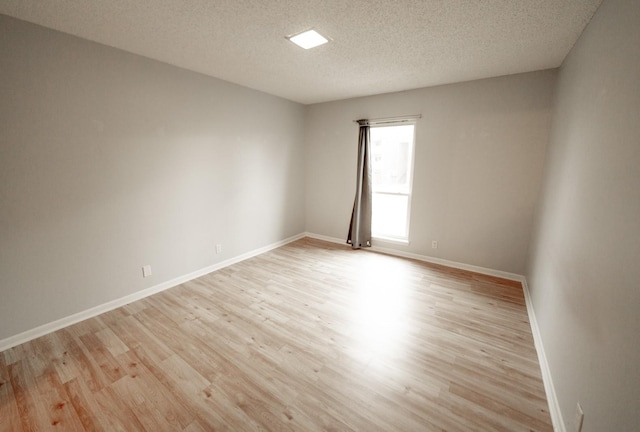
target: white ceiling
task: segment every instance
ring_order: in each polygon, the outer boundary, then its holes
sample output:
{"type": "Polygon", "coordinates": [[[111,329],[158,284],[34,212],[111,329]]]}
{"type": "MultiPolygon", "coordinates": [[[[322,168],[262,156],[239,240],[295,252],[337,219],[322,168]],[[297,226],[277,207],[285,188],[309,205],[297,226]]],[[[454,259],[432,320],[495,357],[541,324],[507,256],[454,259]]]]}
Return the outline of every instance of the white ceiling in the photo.
{"type": "Polygon", "coordinates": [[[104,44],[306,104],[558,67],[575,42],[602,0],[246,0],[0,0],[0,13],[28,21],[104,44]],[[334,40],[320,47],[306,51],[286,40],[285,36],[312,28],[334,40]]]}

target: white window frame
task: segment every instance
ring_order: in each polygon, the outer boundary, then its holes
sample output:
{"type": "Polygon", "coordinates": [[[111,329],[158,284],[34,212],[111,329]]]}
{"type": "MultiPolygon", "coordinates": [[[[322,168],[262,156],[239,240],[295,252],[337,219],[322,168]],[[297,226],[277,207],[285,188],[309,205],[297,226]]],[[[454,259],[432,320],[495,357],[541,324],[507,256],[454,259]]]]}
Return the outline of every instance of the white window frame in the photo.
{"type": "Polygon", "coordinates": [[[406,230],[406,237],[400,237],[385,235],[380,235],[372,232],[372,238],[385,241],[406,244],[410,244],[410,224],[411,208],[413,192],[413,184],[415,157],[416,129],[416,121],[400,121],[396,122],[387,122],[378,125],[374,124],[370,125],[370,130],[377,128],[394,127],[412,125],[413,129],[412,140],[410,144],[410,155],[408,179],[408,193],[392,191],[385,191],[379,192],[375,191],[375,186],[372,185],[372,195],[377,194],[392,195],[407,196],[406,230]]]}

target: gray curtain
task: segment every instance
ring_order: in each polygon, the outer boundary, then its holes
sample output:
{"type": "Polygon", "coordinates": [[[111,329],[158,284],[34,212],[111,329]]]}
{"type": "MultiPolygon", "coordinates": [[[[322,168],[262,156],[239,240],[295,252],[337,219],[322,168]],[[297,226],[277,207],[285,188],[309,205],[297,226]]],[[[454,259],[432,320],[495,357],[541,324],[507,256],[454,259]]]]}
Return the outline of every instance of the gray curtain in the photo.
{"type": "Polygon", "coordinates": [[[371,191],[372,187],[371,169],[369,160],[370,156],[370,129],[368,120],[358,120],[359,128],[358,156],[357,167],[357,187],[347,242],[354,249],[371,246],[372,195],[371,191]]]}

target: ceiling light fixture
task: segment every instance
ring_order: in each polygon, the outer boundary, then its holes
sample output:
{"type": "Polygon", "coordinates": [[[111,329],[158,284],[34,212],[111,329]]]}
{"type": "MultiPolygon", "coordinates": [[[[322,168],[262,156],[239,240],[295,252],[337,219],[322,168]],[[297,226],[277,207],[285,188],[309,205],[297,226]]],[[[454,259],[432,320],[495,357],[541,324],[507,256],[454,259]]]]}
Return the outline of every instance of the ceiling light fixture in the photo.
{"type": "Polygon", "coordinates": [[[305,49],[313,48],[317,46],[322,45],[328,42],[328,38],[321,35],[317,32],[312,29],[290,36],[286,36],[287,39],[299,46],[305,49]]]}

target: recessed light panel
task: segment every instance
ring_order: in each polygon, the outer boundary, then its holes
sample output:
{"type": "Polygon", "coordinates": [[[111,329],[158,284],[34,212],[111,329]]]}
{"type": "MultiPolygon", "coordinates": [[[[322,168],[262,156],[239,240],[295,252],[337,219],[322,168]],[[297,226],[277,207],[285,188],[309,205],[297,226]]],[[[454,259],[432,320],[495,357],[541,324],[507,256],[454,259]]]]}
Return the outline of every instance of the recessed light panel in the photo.
{"type": "Polygon", "coordinates": [[[329,40],[314,30],[309,30],[292,36],[288,36],[287,39],[299,46],[305,49],[309,49],[327,43],[329,40]]]}

